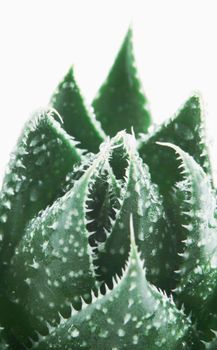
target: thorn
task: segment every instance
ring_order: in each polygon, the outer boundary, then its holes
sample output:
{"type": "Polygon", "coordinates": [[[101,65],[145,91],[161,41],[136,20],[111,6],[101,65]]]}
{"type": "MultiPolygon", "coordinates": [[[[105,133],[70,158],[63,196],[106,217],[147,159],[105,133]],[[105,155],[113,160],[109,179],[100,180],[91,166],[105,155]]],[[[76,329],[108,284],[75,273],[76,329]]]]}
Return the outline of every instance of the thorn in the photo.
{"type": "Polygon", "coordinates": [[[62,316],[60,312],[58,312],[59,317],[60,319],[59,324],[61,325],[65,323],[67,319],[66,319],[62,316]]]}
{"type": "Polygon", "coordinates": [[[49,322],[46,321],[46,325],[48,329],[49,334],[51,334],[56,327],[52,326],[49,322]]]}
{"type": "Polygon", "coordinates": [[[217,331],[212,329],[210,329],[213,334],[217,337],[217,331]]]}

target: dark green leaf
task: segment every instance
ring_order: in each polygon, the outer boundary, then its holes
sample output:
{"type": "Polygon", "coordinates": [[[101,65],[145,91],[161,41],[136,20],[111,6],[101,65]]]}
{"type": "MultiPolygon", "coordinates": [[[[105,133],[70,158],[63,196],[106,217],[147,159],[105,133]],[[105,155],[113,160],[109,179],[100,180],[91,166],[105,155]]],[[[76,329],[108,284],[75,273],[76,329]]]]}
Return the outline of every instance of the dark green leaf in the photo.
{"type": "MultiPolygon", "coordinates": [[[[158,185],[160,194],[162,194],[168,225],[168,236],[170,236],[171,253],[167,256],[168,260],[168,264],[173,271],[177,270],[179,266],[180,260],[177,254],[180,250],[181,242],[182,238],[181,225],[177,214],[176,201],[174,203],[174,195],[173,188],[176,182],[182,179],[178,165],[174,152],[173,152],[162,147],[157,144],[158,141],[174,143],[193,156],[196,161],[201,165],[206,172],[210,177],[210,166],[204,133],[204,123],[200,98],[195,95],[191,97],[177,113],[176,115],[159,127],[141,143],[139,151],[140,155],[145,163],[149,166],[152,180],[158,185]]],[[[173,288],[176,284],[177,277],[174,272],[171,276],[171,287],[173,288]]]]}
{"type": "Polygon", "coordinates": [[[149,125],[150,127],[151,118],[146,98],[142,90],[141,84],[138,77],[133,54],[132,39],[132,32],[130,28],[115,61],[111,69],[106,81],[99,91],[97,96],[93,102],[93,106],[96,114],[96,118],[101,122],[103,128],[108,135],[114,136],[119,131],[124,129],[128,132],[131,132],[132,126],[136,135],[143,132],[147,132],[149,125]]]}
{"type": "MultiPolygon", "coordinates": [[[[205,336],[211,336],[210,329],[217,328],[217,306],[216,302],[217,290],[217,222],[215,216],[216,201],[209,179],[203,170],[190,155],[185,152],[178,147],[171,144],[163,144],[173,148],[181,161],[182,174],[183,178],[177,185],[177,191],[182,193],[181,204],[178,200],[176,204],[177,213],[180,217],[182,236],[185,236],[180,253],[182,259],[179,270],[179,281],[176,290],[178,300],[186,306],[187,312],[191,311],[194,318],[197,322],[198,328],[202,331],[205,336]]],[[[180,197],[176,196],[177,201],[180,197]]]]}
{"type": "Polygon", "coordinates": [[[194,158],[197,163],[201,165],[205,172],[210,176],[210,165],[204,132],[204,122],[200,98],[199,96],[193,95],[174,116],[159,127],[141,143],[139,150],[140,155],[144,161],[150,168],[150,170],[153,181],[159,185],[160,191],[164,196],[180,178],[179,170],[174,156],[171,155],[171,152],[167,152],[156,144],[156,142],[170,142],[180,147],[194,158]]]}
{"type": "Polygon", "coordinates": [[[55,108],[61,116],[63,120],[63,126],[69,135],[71,135],[80,142],[82,148],[92,152],[98,152],[99,146],[105,137],[104,133],[101,128],[100,124],[95,119],[93,112],[86,107],[74,77],[73,69],[71,68],[63,80],[58,86],[52,97],[50,102],[51,106],[55,108]]]}
{"type": "Polygon", "coordinates": [[[0,350],[9,350],[9,345],[8,345],[6,340],[5,337],[4,333],[4,329],[0,327],[0,350]]]}

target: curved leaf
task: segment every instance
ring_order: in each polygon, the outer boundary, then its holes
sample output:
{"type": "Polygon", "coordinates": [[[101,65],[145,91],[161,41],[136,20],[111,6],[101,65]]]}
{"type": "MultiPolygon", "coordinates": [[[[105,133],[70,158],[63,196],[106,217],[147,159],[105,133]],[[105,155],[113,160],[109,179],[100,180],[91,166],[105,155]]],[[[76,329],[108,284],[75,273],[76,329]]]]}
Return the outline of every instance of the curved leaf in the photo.
{"type": "Polygon", "coordinates": [[[180,173],[179,164],[176,159],[175,154],[169,150],[168,151],[158,145],[157,142],[170,142],[180,147],[194,157],[194,158],[203,168],[206,173],[211,177],[210,165],[204,133],[204,123],[200,97],[194,94],[173,117],[165,123],[159,127],[140,144],[139,153],[143,160],[149,167],[152,181],[158,185],[160,194],[163,196],[163,201],[168,225],[167,227],[170,240],[171,251],[168,257],[168,264],[174,272],[171,276],[171,281],[170,285],[173,290],[177,282],[177,276],[175,272],[179,267],[180,259],[177,254],[180,250],[182,236],[181,223],[174,206],[174,195],[173,188],[178,180],[179,182],[182,178],[180,173]]]}
{"type": "Polygon", "coordinates": [[[76,162],[80,160],[82,152],[76,149],[76,144],[61,128],[59,123],[53,119],[53,111],[42,111],[35,116],[27,125],[18,142],[16,149],[12,155],[4,180],[2,190],[0,197],[0,266],[7,264],[15,248],[23,234],[24,227],[33,216],[50,204],[56,199],[59,192],[60,184],[76,162]]]}
{"type": "MultiPolygon", "coordinates": [[[[15,310],[20,309],[20,313],[13,315],[15,326],[20,323],[20,314],[25,315],[23,318],[24,323],[16,336],[22,339],[23,335],[27,336],[31,334],[31,330],[38,330],[43,331],[43,327],[47,321],[54,325],[57,320],[58,311],[65,315],[69,313],[71,304],[78,309],[81,305],[81,297],[87,301],[91,301],[90,291],[95,289],[96,281],[92,261],[91,249],[88,242],[89,238],[87,214],[87,203],[90,197],[91,188],[95,183],[106,160],[109,148],[105,144],[105,147],[80,179],[76,182],[71,190],[31,221],[26,230],[24,236],[17,247],[14,255],[11,260],[9,268],[5,272],[3,278],[3,289],[6,296],[10,301],[15,304],[15,310]]],[[[11,333],[16,333],[12,326],[11,333]]]]}
{"type": "MultiPolygon", "coordinates": [[[[216,304],[217,286],[217,223],[215,216],[216,201],[209,179],[198,163],[188,154],[175,145],[165,143],[164,145],[171,147],[175,150],[181,162],[183,180],[177,184],[177,191],[182,192],[183,196],[181,203],[177,202],[176,205],[177,212],[180,217],[182,224],[182,231],[186,238],[183,244],[181,255],[182,261],[179,271],[179,282],[176,291],[178,299],[180,302],[185,304],[187,310],[192,312],[193,317],[197,320],[198,328],[202,331],[205,336],[211,336],[210,329],[217,328],[217,308],[216,304]]],[[[176,196],[177,201],[180,197],[176,196]]]]}
{"type": "Polygon", "coordinates": [[[120,281],[118,281],[113,290],[109,292],[104,296],[101,296],[90,305],[84,306],[82,310],[78,312],[72,310],[71,316],[67,319],[61,321],[58,327],[52,328],[47,336],[39,336],[39,342],[35,343],[32,347],[41,350],[54,347],[57,350],[72,349],[70,350],[87,349],[102,349],[106,350],[117,349],[129,349],[140,350],[144,348],[151,350],[155,350],[164,348],[172,350],[193,349],[195,345],[193,334],[189,319],[184,316],[183,312],[178,310],[173,302],[147,282],[143,265],[134,242],[132,242],[130,256],[128,265],[120,281]]]}

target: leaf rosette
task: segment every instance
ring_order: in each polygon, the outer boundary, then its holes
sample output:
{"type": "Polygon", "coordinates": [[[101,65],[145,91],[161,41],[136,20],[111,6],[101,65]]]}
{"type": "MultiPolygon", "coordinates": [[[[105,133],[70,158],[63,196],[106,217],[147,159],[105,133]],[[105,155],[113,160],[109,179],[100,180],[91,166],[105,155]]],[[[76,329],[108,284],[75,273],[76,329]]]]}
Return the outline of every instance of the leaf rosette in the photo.
{"type": "Polygon", "coordinates": [[[28,121],[13,153],[2,186],[0,206],[0,272],[1,276],[0,295],[0,349],[22,349],[26,347],[34,349],[89,350],[148,349],[191,350],[214,349],[216,345],[217,311],[215,299],[217,282],[216,197],[205,137],[203,115],[200,96],[192,95],[173,117],[161,126],[150,128],[152,120],[146,97],[143,92],[136,68],[132,44],[132,31],[129,30],[106,81],[99,91],[90,108],[86,106],[71,68],[52,96],[49,107],[39,111],[28,121]]]}

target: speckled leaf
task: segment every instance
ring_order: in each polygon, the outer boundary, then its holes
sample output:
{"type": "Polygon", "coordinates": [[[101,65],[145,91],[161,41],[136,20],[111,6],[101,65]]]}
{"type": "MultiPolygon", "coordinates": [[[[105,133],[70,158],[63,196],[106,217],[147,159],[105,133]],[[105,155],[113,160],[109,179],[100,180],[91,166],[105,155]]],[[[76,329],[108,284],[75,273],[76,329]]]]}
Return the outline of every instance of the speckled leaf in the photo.
{"type": "MultiPolygon", "coordinates": [[[[49,208],[44,211],[36,218],[31,221],[27,228],[24,236],[17,247],[9,267],[4,273],[3,288],[6,296],[24,312],[26,319],[24,325],[19,331],[18,337],[20,337],[26,332],[28,336],[30,331],[28,328],[43,331],[41,325],[45,325],[45,320],[53,324],[57,321],[57,310],[64,315],[68,314],[71,304],[78,309],[81,305],[81,297],[90,302],[91,298],[90,291],[94,289],[96,279],[94,272],[91,255],[91,249],[88,242],[89,234],[87,227],[88,222],[87,217],[87,203],[90,197],[91,188],[97,181],[101,168],[106,160],[107,156],[107,149],[106,145],[82,177],[75,183],[72,189],[59,199],[49,208]]],[[[20,323],[20,316],[19,314],[16,322],[20,323]]]]}
{"type": "Polygon", "coordinates": [[[99,146],[106,136],[101,128],[100,123],[96,121],[95,117],[91,109],[88,110],[81,95],[77,84],[74,77],[74,73],[72,67],[63,80],[58,86],[52,97],[50,102],[51,106],[55,108],[60,114],[63,119],[63,126],[67,133],[73,136],[76,140],[80,141],[81,147],[89,151],[94,152],[98,151],[99,146]]]}
{"type": "Polygon", "coordinates": [[[171,157],[171,152],[169,154],[157,146],[155,142],[170,142],[180,147],[194,158],[197,163],[201,165],[205,172],[210,176],[210,165],[205,137],[204,117],[202,113],[201,101],[199,96],[193,94],[173,117],[160,126],[141,143],[139,150],[141,156],[145,163],[149,165],[152,178],[160,186],[160,190],[163,194],[167,192],[170,187],[180,178],[179,171],[176,166],[175,157],[171,157]],[[168,166],[161,166],[165,164],[168,166]],[[159,166],[161,170],[159,173],[159,166]]]}
{"type": "Polygon", "coordinates": [[[211,335],[209,330],[212,328],[217,329],[217,306],[216,302],[217,288],[217,222],[214,216],[216,204],[214,195],[209,179],[203,170],[190,155],[185,152],[178,147],[171,144],[163,144],[170,147],[176,151],[181,162],[183,180],[177,184],[177,193],[182,192],[181,203],[179,201],[180,196],[176,195],[177,200],[174,204],[181,219],[182,225],[183,236],[185,236],[181,252],[182,261],[179,271],[179,282],[176,291],[179,300],[185,304],[188,313],[191,311],[193,316],[197,321],[198,328],[206,335],[211,335]]]}
{"type": "Polygon", "coordinates": [[[158,193],[156,186],[151,183],[149,172],[147,167],[143,165],[136,150],[136,141],[133,136],[121,132],[114,140],[114,149],[111,155],[110,161],[110,165],[113,169],[116,178],[123,182],[120,193],[118,206],[110,228],[108,232],[106,241],[98,245],[96,252],[96,258],[95,263],[97,273],[100,279],[104,281],[110,286],[112,286],[112,277],[116,274],[121,274],[121,270],[125,264],[129,252],[130,242],[130,234],[128,225],[130,214],[133,213],[136,239],[138,245],[142,253],[142,257],[146,259],[148,279],[149,279],[158,286],[166,289],[169,283],[171,271],[167,263],[168,256],[167,252],[171,250],[170,243],[170,237],[167,236],[166,226],[162,201],[158,193]]]}
{"type": "Polygon", "coordinates": [[[84,349],[105,350],[118,349],[139,350],[143,349],[154,350],[160,349],[181,350],[200,349],[193,346],[193,330],[191,329],[190,320],[185,317],[182,311],[178,310],[173,302],[155,288],[147,282],[145,272],[136,247],[134,241],[131,247],[131,251],[128,265],[122,277],[115,286],[113,290],[108,292],[105,296],[101,296],[94,302],[90,305],[84,307],[80,312],[72,311],[71,317],[62,321],[57,328],[51,329],[49,335],[40,337],[39,342],[34,344],[33,347],[39,350],[51,349],[60,350],[73,350],[84,349]]]}
{"type": "MultiPolygon", "coordinates": [[[[169,233],[171,240],[172,252],[168,257],[170,265],[173,271],[177,271],[180,261],[177,253],[180,249],[181,237],[179,218],[174,210],[173,187],[177,181],[181,180],[180,170],[174,153],[161,147],[157,143],[158,141],[174,143],[193,156],[195,160],[199,163],[208,174],[210,174],[210,164],[208,159],[207,148],[205,143],[204,128],[204,123],[200,98],[199,96],[194,95],[185,103],[175,116],[159,127],[143,141],[140,146],[139,153],[143,160],[149,167],[152,179],[159,187],[159,191],[163,196],[163,202],[165,209],[167,218],[169,233]]],[[[171,286],[174,287],[176,282],[176,274],[171,275],[171,286]]]]}
{"type": "Polygon", "coordinates": [[[132,32],[130,28],[127,34],[105,83],[100,89],[97,96],[93,102],[93,106],[96,114],[96,118],[101,122],[103,128],[108,135],[114,136],[119,131],[125,129],[130,133],[133,126],[136,135],[143,132],[147,132],[149,125],[150,127],[151,118],[146,98],[142,90],[141,84],[138,77],[133,54],[132,39],[132,32]]]}
{"type": "Polygon", "coordinates": [[[39,111],[27,124],[12,155],[0,195],[0,350],[24,350],[28,349],[47,350],[217,350],[217,197],[204,134],[205,129],[200,97],[196,95],[190,97],[176,115],[159,127],[150,127],[151,119],[147,101],[137,74],[133,52],[131,28],[127,34],[106,80],[89,110],[82,96],[71,68],[52,96],[49,109],[39,111]]]}
{"type": "Polygon", "coordinates": [[[27,124],[19,140],[15,150],[11,157],[10,163],[4,179],[0,200],[0,248],[1,254],[0,263],[6,264],[9,260],[13,252],[14,248],[22,236],[24,227],[33,216],[50,204],[57,198],[60,183],[72,167],[81,157],[81,152],[76,149],[76,144],[61,128],[59,123],[53,119],[53,115],[52,111],[41,111],[32,119],[27,124]]]}
{"type": "MultiPolygon", "coordinates": [[[[117,179],[114,174],[113,170],[109,164],[109,160],[112,146],[109,153],[108,159],[106,159],[104,167],[98,176],[96,181],[91,188],[91,193],[90,191],[87,207],[87,214],[88,222],[87,227],[90,234],[89,242],[93,247],[96,246],[97,242],[101,242],[105,240],[109,229],[115,217],[115,213],[119,205],[119,199],[122,185],[121,180],[117,179]]],[[[89,153],[83,157],[81,162],[77,164],[73,167],[73,171],[67,175],[65,180],[62,186],[62,195],[71,189],[79,178],[85,173],[93,160],[95,155],[89,153]]]]}

